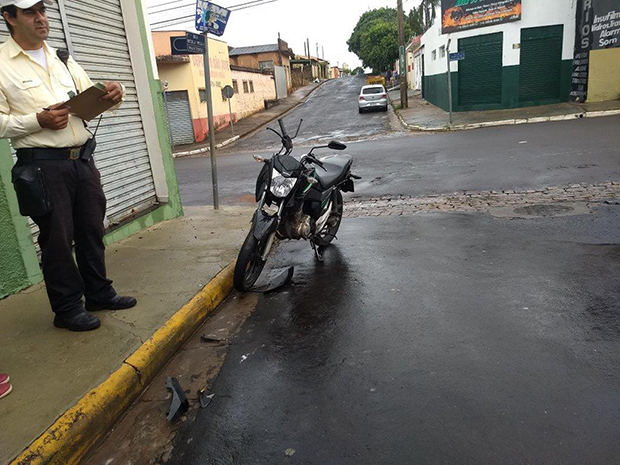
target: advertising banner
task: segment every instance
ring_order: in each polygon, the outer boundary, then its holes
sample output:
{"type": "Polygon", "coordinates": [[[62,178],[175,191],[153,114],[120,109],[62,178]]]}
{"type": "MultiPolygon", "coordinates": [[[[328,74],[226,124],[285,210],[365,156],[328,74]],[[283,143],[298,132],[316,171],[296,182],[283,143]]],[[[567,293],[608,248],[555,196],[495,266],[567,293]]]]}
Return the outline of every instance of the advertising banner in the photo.
{"type": "Polygon", "coordinates": [[[589,54],[591,50],[611,48],[620,46],[620,13],[617,0],[577,0],[575,52],[573,62],[573,70],[571,82],[571,100],[585,102],[587,98],[587,87],[589,71],[589,54]]]}
{"type": "Polygon", "coordinates": [[[442,16],[442,33],[444,34],[482,27],[513,21],[517,21],[521,19],[521,11],[522,9],[521,0],[441,0],[442,16]]]}
{"type": "Polygon", "coordinates": [[[217,36],[222,36],[228,23],[231,11],[205,0],[197,0],[196,9],[196,28],[198,31],[210,33],[217,36]]]}
{"type": "Polygon", "coordinates": [[[594,12],[591,26],[592,32],[592,49],[600,49],[618,47],[620,46],[620,2],[617,0],[594,0],[592,4],[594,12]]]}

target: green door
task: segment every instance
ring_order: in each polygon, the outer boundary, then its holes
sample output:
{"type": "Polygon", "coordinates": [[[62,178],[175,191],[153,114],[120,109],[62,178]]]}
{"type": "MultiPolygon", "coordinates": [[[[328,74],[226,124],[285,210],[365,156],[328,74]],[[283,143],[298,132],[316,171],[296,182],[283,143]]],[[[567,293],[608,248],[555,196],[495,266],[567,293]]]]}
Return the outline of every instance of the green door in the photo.
{"type": "Polygon", "coordinates": [[[562,57],[563,25],[521,29],[521,53],[519,73],[519,101],[521,105],[526,104],[551,103],[560,101],[560,90],[562,57]]]}
{"type": "Polygon", "coordinates": [[[495,104],[502,104],[502,53],[503,33],[497,33],[459,39],[458,44],[459,52],[464,52],[465,58],[458,63],[458,107],[470,107],[462,109],[474,109],[478,106],[485,107],[495,104]]]}

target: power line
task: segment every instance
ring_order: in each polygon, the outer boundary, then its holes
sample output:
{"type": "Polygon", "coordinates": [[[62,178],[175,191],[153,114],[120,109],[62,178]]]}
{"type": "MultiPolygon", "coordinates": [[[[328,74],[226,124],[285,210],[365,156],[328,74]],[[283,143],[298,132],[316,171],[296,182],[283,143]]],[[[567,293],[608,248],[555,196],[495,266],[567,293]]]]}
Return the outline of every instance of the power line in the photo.
{"type": "MultiPolygon", "coordinates": [[[[166,27],[184,23],[191,19],[195,18],[195,14],[192,14],[160,21],[158,21],[151,23],[151,29],[159,29],[163,27],[166,27]]],[[[227,7],[232,11],[238,11],[263,5],[275,2],[279,0],[254,0],[252,1],[227,7]]]]}
{"type": "MultiPolygon", "coordinates": [[[[149,15],[155,15],[168,12],[168,11],[177,10],[190,7],[195,7],[196,3],[194,0],[193,2],[171,8],[166,8],[162,10],[149,12],[149,15]]],[[[264,1],[265,0],[254,0],[235,5],[232,5],[226,8],[230,10],[235,9],[243,9],[237,7],[241,7],[257,3],[264,1]]],[[[186,0],[176,0],[172,2],[164,3],[157,5],[151,7],[155,8],[170,4],[174,4],[179,3],[183,1],[188,1],[186,0]]],[[[169,20],[173,22],[173,19],[169,20]]],[[[180,17],[176,19],[181,19],[180,17]]]]}
{"type": "Polygon", "coordinates": [[[147,7],[148,9],[157,8],[161,7],[162,6],[174,4],[182,2],[187,0],[176,0],[168,2],[167,2],[156,5],[152,5],[147,7]]]}

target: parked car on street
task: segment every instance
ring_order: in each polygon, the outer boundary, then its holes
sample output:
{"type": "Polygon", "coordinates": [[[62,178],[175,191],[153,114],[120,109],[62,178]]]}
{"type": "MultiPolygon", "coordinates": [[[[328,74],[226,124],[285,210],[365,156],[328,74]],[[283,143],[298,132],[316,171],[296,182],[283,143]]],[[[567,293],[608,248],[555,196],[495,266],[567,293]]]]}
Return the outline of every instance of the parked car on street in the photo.
{"type": "Polygon", "coordinates": [[[358,101],[359,113],[362,113],[367,110],[378,109],[386,112],[388,108],[388,98],[386,90],[383,85],[367,85],[362,87],[358,101]]]}

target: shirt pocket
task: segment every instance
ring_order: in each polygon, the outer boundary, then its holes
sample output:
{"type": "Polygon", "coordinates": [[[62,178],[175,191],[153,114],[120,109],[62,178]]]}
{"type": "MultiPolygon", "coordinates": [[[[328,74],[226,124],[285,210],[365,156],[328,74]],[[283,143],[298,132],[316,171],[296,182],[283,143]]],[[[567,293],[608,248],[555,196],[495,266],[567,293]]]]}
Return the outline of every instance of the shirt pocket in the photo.
{"type": "Polygon", "coordinates": [[[15,91],[14,99],[18,107],[20,103],[26,104],[29,107],[33,106],[38,108],[39,107],[43,108],[51,104],[49,92],[47,92],[42,80],[36,76],[29,79],[21,79],[14,81],[15,91]]]}
{"type": "Polygon", "coordinates": [[[67,92],[72,91],[77,94],[77,90],[73,79],[68,70],[65,68],[65,72],[61,74],[58,78],[58,82],[64,87],[65,87],[67,92]]]}

